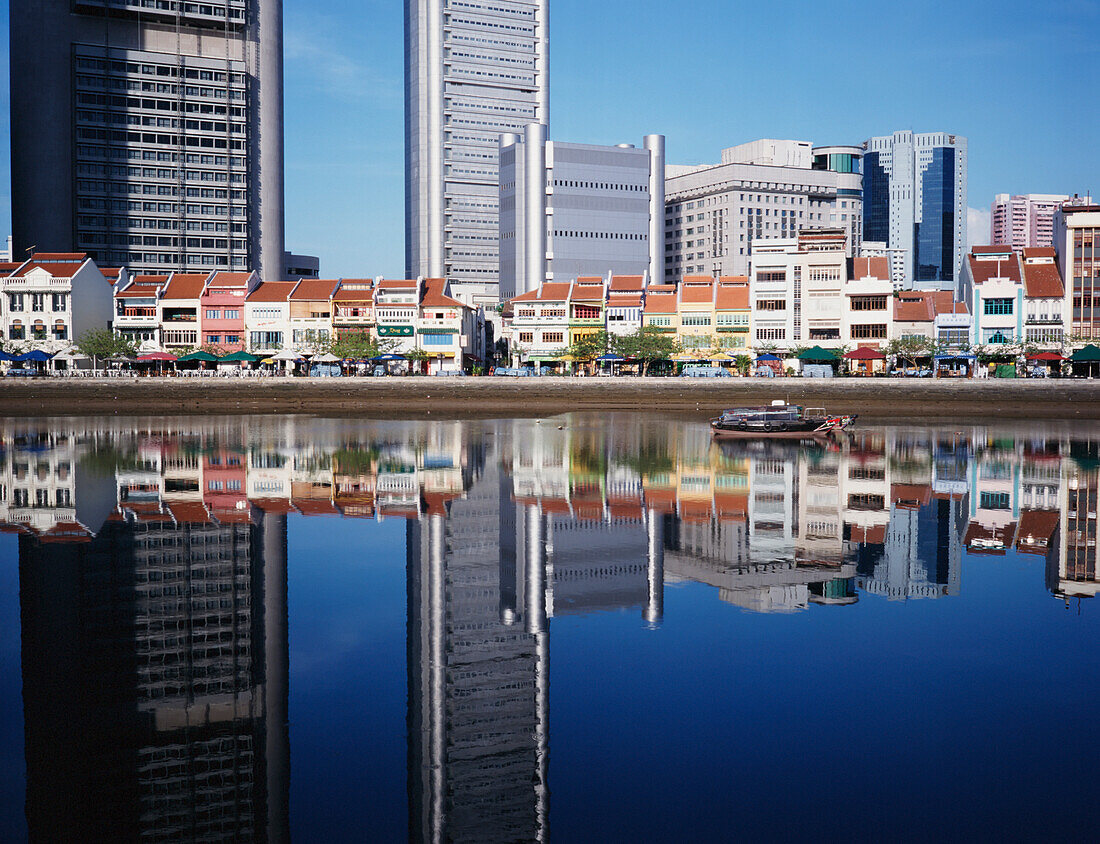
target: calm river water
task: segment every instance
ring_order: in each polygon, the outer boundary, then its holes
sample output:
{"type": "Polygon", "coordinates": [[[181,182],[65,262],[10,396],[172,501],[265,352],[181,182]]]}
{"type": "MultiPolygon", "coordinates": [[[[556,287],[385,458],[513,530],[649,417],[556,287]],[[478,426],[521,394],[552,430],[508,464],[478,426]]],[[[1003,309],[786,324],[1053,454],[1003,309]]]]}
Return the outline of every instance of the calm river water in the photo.
{"type": "Polygon", "coordinates": [[[615,414],[516,420],[413,422],[270,418],[0,419],[0,839],[148,841],[695,841],[810,838],[903,839],[1087,835],[1099,820],[1096,728],[1100,707],[1097,529],[1100,434],[1072,426],[859,427],[845,444],[712,443],[706,424],[615,414]]]}

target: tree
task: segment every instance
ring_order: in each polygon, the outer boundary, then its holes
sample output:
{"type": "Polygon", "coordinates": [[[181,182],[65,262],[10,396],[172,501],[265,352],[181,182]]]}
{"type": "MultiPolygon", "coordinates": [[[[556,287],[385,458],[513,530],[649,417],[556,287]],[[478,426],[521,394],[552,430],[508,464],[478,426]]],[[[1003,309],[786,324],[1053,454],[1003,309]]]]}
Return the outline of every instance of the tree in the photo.
{"type": "Polygon", "coordinates": [[[656,361],[669,359],[682,349],[674,337],[654,326],[644,326],[633,333],[612,338],[612,345],[616,353],[624,357],[639,361],[642,368],[641,374],[645,377],[651,364],[656,361]]]}
{"type": "Polygon", "coordinates": [[[751,370],[753,362],[751,357],[749,355],[741,354],[736,357],[734,361],[734,366],[742,376],[748,375],[751,370]]]}
{"type": "Polygon", "coordinates": [[[609,335],[607,331],[602,329],[594,332],[578,335],[570,345],[561,353],[560,357],[568,356],[575,361],[590,362],[596,358],[607,353],[609,346],[609,335]]]}
{"type": "Polygon", "coordinates": [[[376,357],[389,352],[395,347],[396,341],[390,338],[374,338],[369,331],[340,332],[329,344],[328,351],[342,359],[365,360],[376,357]]]}
{"type": "Polygon", "coordinates": [[[76,346],[79,351],[93,360],[93,368],[97,366],[98,358],[106,358],[119,355],[135,356],[137,352],[136,344],[121,337],[106,329],[94,329],[87,332],[79,338],[76,346]]]}
{"type": "Polygon", "coordinates": [[[931,338],[920,336],[905,336],[888,342],[884,350],[887,355],[913,363],[918,358],[931,356],[935,352],[936,345],[931,338]]]}

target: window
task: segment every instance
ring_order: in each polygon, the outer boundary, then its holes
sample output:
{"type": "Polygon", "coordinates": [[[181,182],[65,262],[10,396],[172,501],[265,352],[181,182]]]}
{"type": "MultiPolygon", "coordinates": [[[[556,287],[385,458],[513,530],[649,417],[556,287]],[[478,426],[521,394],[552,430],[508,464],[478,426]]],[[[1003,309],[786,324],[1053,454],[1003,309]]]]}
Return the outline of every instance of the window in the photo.
{"type": "Polygon", "coordinates": [[[684,314],[681,319],[681,325],[686,326],[707,326],[711,325],[711,320],[709,315],[701,314],[684,314]]]}
{"type": "Polygon", "coordinates": [[[1005,510],[1010,509],[1010,498],[1008,492],[980,492],[980,509],[988,509],[1005,510]]]}
{"type": "Polygon", "coordinates": [[[992,344],[1008,344],[1014,342],[1013,332],[1009,329],[986,329],[983,333],[983,339],[985,343],[992,344]]]}
{"type": "Polygon", "coordinates": [[[449,346],[453,345],[453,339],[456,335],[448,334],[428,334],[421,337],[422,345],[427,346],[449,346]]]}
{"type": "Polygon", "coordinates": [[[237,309],[230,309],[224,311],[224,319],[231,320],[236,320],[240,318],[240,311],[237,309]]]}
{"type": "Polygon", "coordinates": [[[225,335],[225,342],[231,344],[238,344],[240,341],[240,336],[233,334],[231,335],[225,335]]]}
{"type": "Polygon", "coordinates": [[[24,294],[20,293],[11,293],[9,296],[9,310],[13,312],[22,312],[24,309],[24,294]]]}
{"type": "Polygon", "coordinates": [[[866,325],[855,325],[851,326],[851,335],[853,339],[885,339],[887,335],[887,326],[884,324],[868,324],[866,325]]]}
{"type": "Polygon", "coordinates": [[[25,340],[25,330],[23,326],[19,321],[14,321],[9,328],[9,340],[25,340]]]}
{"type": "Polygon", "coordinates": [[[42,293],[31,293],[31,310],[34,312],[43,312],[45,309],[45,298],[46,294],[42,293]]]}
{"type": "Polygon", "coordinates": [[[544,344],[560,344],[564,343],[564,336],[563,332],[543,332],[542,339],[544,344]]]}
{"type": "Polygon", "coordinates": [[[756,304],[757,310],[764,311],[782,311],[786,310],[786,301],[782,299],[778,299],[776,300],[757,300],[756,304]]]}
{"type": "Polygon", "coordinates": [[[221,342],[221,339],[220,335],[212,334],[208,334],[206,337],[206,343],[217,344],[221,342]]]}
{"type": "Polygon", "coordinates": [[[757,340],[763,341],[772,340],[786,340],[785,328],[763,328],[756,331],[757,340]]]}
{"type": "Polygon", "coordinates": [[[657,327],[671,327],[671,317],[651,317],[648,324],[657,327]]]}
{"type": "Polygon", "coordinates": [[[887,295],[880,296],[853,296],[850,300],[850,307],[852,311],[886,310],[887,304],[887,295]]]}
{"type": "Polygon", "coordinates": [[[986,315],[1013,315],[1013,299],[1009,298],[992,298],[983,300],[983,313],[986,315]]]}
{"type": "Polygon", "coordinates": [[[599,306],[576,305],[574,308],[574,318],[579,319],[598,319],[601,315],[601,310],[599,306]]]}
{"type": "Polygon", "coordinates": [[[52,296],[52,312],[65,312],[67,309],[67,295],[60,293],[54,293],[52,296]]]}
{"type": "Polygon", "coordinates": [[[250,335],[250,345],[254,348],[269,348],[282,345],[282,332],[252,331],[250,335]]]}
{"type": "Polygon", "coordinates": [[[533,332],[520,332],[519,335],[519,343],[533,343],[534,336],[533,332]]]}
{"type": "Polygon", "coordinates": [[[205,312],[205,318],[212,320],[221,319],[221,311],[214,309],[207,309],[205,312]]]}

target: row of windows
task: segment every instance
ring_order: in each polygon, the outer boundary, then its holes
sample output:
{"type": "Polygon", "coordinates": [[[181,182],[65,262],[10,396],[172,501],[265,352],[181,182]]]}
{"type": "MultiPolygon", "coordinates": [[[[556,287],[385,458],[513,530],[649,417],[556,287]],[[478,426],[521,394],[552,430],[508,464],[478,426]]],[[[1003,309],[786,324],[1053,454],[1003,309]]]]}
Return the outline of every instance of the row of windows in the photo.
{"type": "Polygon", "coordinates": [[[26,308],[28,298],[31,312],[45,312],[47,301],[51,304],[51,312],[63,312],[67,311],[68,294],[62,293],[8,293],[8,305],[9,311],[14,313],[23,312],[26,308]]]}
{"type": "MultiPolygon", "coordinates": [[[[77,222],[81,228],[94,227],[104,228],[109,226],[116,229],[137,229],[171,231],[181,230],[180,222],[176,219],[134,218],[85,215],[78,215],[77,222]]],[[[204,221],[185,221],[181,229],[188,232],[226,233],[231,229],[228,223],[204,221]]],[[[232,223],[233,234],[247,234],[247,225],[242,223],[232,223]]]]}
{"type": "MultiPolygon", "coordinates": [[[[151,161],[176,163],[179,159],[179,153],[160,150],[135,148],[130,146],[114,148],[77,144],[77,157],[82,158],[117,159],[133,161],[151,161]]],[[[234,168],[244,168],[246,161],[245,157],[210,154],[186,153],[183,158],[186,164],[213,166],[226,166],[230,165],[234,168]]],[[[118,174],[112,170],[112,175],[118,174]]],[[[143,171],[144,175],[149,171],[143,171]]]]}

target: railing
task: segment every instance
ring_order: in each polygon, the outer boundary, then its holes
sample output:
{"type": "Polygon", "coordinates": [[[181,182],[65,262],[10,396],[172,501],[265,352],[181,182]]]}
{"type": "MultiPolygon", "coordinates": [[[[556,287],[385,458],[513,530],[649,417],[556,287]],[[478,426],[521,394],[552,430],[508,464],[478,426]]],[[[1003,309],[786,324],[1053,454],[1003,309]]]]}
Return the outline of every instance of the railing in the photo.
{"type": "Polygon", "coordinates": [[[1061,324],[1063,320],[1060,315],[1051,316],[1045,315],[1032,315],[1028,314],[1026,320],[1027,324],[1061,324]]]}

